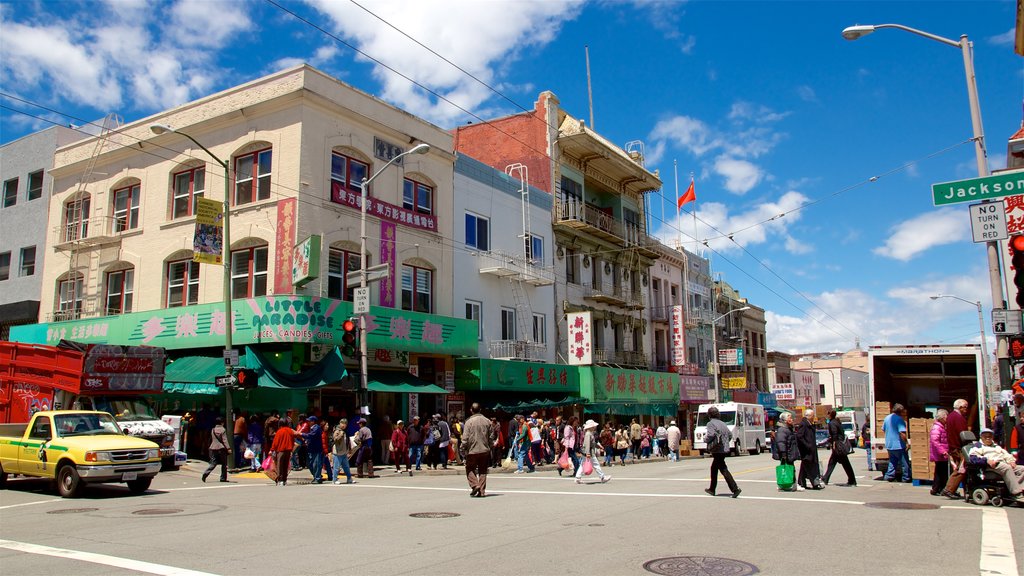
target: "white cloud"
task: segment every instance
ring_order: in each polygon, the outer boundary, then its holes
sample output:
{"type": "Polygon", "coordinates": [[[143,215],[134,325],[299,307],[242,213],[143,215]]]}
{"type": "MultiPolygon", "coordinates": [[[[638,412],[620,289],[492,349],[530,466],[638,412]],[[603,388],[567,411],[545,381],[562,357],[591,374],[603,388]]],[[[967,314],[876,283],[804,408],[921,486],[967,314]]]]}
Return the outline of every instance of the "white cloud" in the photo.
{"type": "Polygon", "coordinates": [[[813,88],[806,85],[802,85],[797,87],[796,91],[799,98],[805,102],[816,103],[819,101],[817,96],[813,88]]]}
{"type": "Polygon", "coordinates": [[[962,209],[946,208],[941,210],[931,211],[900,223],[892,228],[890,237],[886,240],[885,245],[875,248],[873,252],[880,255],[902,261],[908,261],[923,252],[933,247],[945,244],[960,242],[970,237],[970,224],[966,214],[962,209]]]}
{"type": "Polygon", "coordinates": [[[988,38],[988,42],[995,45],[1006,46],[1012,46],[1015,40],[1015,30],[1012,28],[1005,32],[988,38]]]}
{"type": "Polygon", "coordinates": [[[150,110],[171,107],[206,93],[224,71],[212,64],[216,51],[252,25],[243,9],[201,0],[183,0],[156,8],[152,3],[139,0],[108,0],[69,16],[57,5],[40,4],[42,10],[49,8],[55,11],[35,13],[32,18],[17,22],[3,20],[4,42],[0,44],[0,83],[18,86],[36,99],[50,102],[63,99],[104,111],[112,111],[124,107],[131,110],[150,110]],[[211,7],[216,14],[215,26],[210,23],[211,7]]]}
{"type": "MultiPolygon", "coordinates": [[[[374,3],[371,8],[375,14],[488,84],[495,85],[501,70],[523,56],[523,52],[545,46],[555,38],[563,23],[576,17],[582,5],[579,1],[518,2],[502,4],[499,17],[492,3],[461,0],[444,3],[443,10],[438,2],[394,2],[374,3]]],[[[443,125],[465,116],[463,111],[414,85],[407,79],[387,69],[385,65],[439,93],[459,107],[480,114],[480,107],[494,95],[488,88],[419,46],[411,40],[352,3],[327,0],[306,0],[309,4],[329,19],[328,27],[383,64],[373,63],[373,75],[381,84],[380,96],[412,113],[443,125]]],[[[359,55],[358,60],[368,61],[366,57],[359,55]]]]}
{"type": "Polygon", "coordinates": [[[714,172],[725,178],[725,187],[729,192],[740,195],[744,194],[756,186],[763,177],[763,172],[759,167],[748,161],[723,156],[716,159],[714,165],[714,172]]]}
{"type": "Polygon", "coordinates": [[[813,246],[800,241],[791,236],[787,235],[785,239],[785,247],[788,252],[797,255],[806,254],[813,251],[813,246]]]}
{"type": "Polygon", "coordinates": [[[727,205],[716,202],[700,202],[701,187],[699,181],[696,186],[697,203],[697,228],[696,233],[690,215],[683,214],[657,230],[654,234],[670,245],[677,238],[681,229],[683,236],[692,240],[694,233],[700,241],[708,240],[708,244],[713,250],[726,252],[740,250],[740,246],[745,247],[766,242],[769,238],[774,236],[787,239],[787,249],[800,250],[802,245],[795,239],[790,243],[788,228],[800,219],[799,210],[780,218],[780,214],[791,211],[808,201],[807,197],[795,191],[790,191],[782,195],[777,201],[758,204],[745,211],[731,214],[727,205]],[[732,239],[721,235],[734,233],[732,239]]]}
{"type": "Polygon", "coordinates": [[[650,133],[649,140],[658,145],[669,143],[687,150],[696,156],[701,156],[710,151],[721,146],[722,144],[707,125],[701,120],[687,116],[676,116],[658,122],[650,133]]]}

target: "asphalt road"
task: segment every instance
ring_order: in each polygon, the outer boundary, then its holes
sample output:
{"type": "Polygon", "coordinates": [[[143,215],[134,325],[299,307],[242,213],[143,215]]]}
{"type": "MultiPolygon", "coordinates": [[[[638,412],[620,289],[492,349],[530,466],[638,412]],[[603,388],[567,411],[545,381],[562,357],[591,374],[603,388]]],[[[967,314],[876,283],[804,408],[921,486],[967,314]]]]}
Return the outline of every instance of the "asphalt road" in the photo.
{"type": "MultiPolygon", "coordinates": [[[[644,564],[662,558],[698,556],[736,560],[754,566],[760,574],[809,575],[832,571],[845,574],[1019,574],[1024,565],[1024,508],[979,507],[930,496],[927,488],[876,481],[857,452],[855,462],[860,486],[793,493],[778,492],[774,480],[774,461],[767,455],[731,458],[727,461],[744,493],[737,499],[728,498],[722,481],[716,499],[706,495],[709,459],[607,467],[611,482],[578,485],[548,469],[530,475],[491,474],[486,499],[470,498],[462,474],[397,476],[389,470],[353,485],[292,485],[278,488],[264,479],[242,477],[230,484],[201,483],[196,467],[160,474],[147,494],[133,497],[121,486],[92,487],[78,500],[59,499],[43,481],[12,479],[0,496],[0,571],[6,574],[327,574],[651,574],[644,564]],[[411,518],[416,513],[454,513],[457,517],[411,518]],[[926,509],[890,509],[891,504],[935,505],[926,509]]],[[[683,574],[700,559],[661,562],[662,573],[683,574]]],[[[298,471],[293,478],[308,481],[308,472],[298,471]]],[[[841,470],[833,481],[845,481],[841,470]]]]}

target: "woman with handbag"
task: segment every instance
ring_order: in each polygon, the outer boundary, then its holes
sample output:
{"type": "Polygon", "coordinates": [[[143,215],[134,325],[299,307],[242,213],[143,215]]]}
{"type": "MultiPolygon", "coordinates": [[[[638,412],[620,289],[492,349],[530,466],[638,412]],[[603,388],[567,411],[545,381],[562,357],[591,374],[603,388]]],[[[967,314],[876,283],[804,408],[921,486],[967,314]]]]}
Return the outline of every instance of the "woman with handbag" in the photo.
{"type": "Polygon", "coordinates": [[[788,412],[782,412],[779,417],[775,438],[772,445],[772,457],[780,462],[776,471],[779,490],[784,491],[802,491],[806,489],[795,482],[795,470],[794,463],[801,459],[795,433],[792,428],[793,424],[793,414],[788,412]]]}
{"type": "Polygon", "coordinates": [[[584,431],[584,436],[582,446],[582,454],[584,459],[581,465],[577,467],[575,478],[576,484],[581,484],[583,474],[589,475],[594,472],[598,474],[601,484],[611,480],[611,476],[604,474],[601,468],[598,460],[599,448],[597,437],[595,437],[594,432],[598,426],[597,422],[592,420],[588,420],[583,427],[584,431]]]}
{"type": "Polygon", "coordinates": [[[841,464],[847,476],[846,486],[853,487],[857,485],[853,469],[848,456],[852,449],[840,422],[837,417],[837,413],[835,409],[828,411],[828,425],[829,441],[831,445],[831,453],[826,472],[823,479],[825,485],[829,485],[829,480],[836,464],[841,464]]]}
{"type": "MultiPolygon", "coordinates": [[[[573,416],[564,427],[562,440],[560,445],[563,447],[561,458],[566,458],[571,464],[573,468],[573,475],[579,469],[580,462],[577,456],[578,445],[575,431],[578,423],[578,417],[573,416]]],[[[562,475],[563,468],[560,463],[559,468],[559,475],[562,475]]]]}
{"type": "Polygon", "coordinates": [[[615,442],[616,454],[620,459],[620,464],[624,467],[627,453],[631,445],[631,441],[629,433],[624,426],[620,424],[615,434],[615,442]]]}
{"type": "Polygon", "coordinates": [[[210,459],[209,465],[202,475],[202,481],[206,482],[207,478],[213,471],[218,464],[221,467],[220,476],[220,482],[228,482],[226,465],[228,455],[232,452],[226,439],[225,418],[218,416],[215,420],[211,435],[211,442],[209,447],[210,459]]]}

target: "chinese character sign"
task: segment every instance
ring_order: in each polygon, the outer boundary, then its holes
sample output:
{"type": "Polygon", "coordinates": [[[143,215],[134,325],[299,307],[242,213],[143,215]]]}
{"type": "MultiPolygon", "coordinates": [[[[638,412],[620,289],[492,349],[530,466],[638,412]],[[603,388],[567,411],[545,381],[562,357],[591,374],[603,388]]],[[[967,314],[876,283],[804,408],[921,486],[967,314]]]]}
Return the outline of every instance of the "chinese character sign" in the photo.
{"type": "Polygon", "coordinates": [[[196,198],[196,218],[193,253],[193,261],[202,263],[217,264],[223,264],[223,224],[224,220],[223,203],[219,201],[203,198],[196,198]]]}
{"type": "Polygon", "coordinates": [[[674,305],[672,308],[672,322],[671,326],[672,334],[672,365],[677,366],[683,366],[686,362],[686,348],[684,318],[684,311],[682,305],[674,305]]]}
{"type": "Polygon", "coordinates": [[[588,365],[592,363],[592,317],[590,312],[567,313],[568,333],[568,364],[573,365],[588,365]]]}
{"type": "Polygon", "coordinates": [[[389,264],[389,275],[379,281],[379,300],[380,306],[391,308],[395,307],[396,297],[395,289],[397,283],[395,278],[397,269],[396,243],[397,231],[396,226],[393,222],[381,221],[380,226],[380,254],[381,264],[389,264]]]}
{"type": "Polygon", "coordinates": [[[321,245],[321,235],[312,235],[297,245],[296,245],[293,251],[292,274],[292,284],[297,287],[303,286],[319,276],[321,245]]]}

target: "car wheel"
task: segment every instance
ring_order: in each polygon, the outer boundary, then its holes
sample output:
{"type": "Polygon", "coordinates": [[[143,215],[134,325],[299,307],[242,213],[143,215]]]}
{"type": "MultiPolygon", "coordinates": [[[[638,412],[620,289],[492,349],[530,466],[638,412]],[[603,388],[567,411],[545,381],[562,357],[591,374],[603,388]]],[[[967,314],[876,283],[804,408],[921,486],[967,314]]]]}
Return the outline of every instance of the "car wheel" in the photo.
{"type": "Polygon", "coordinates": [[[69,464],[65,464],[57,471],[57,486],[60,496],[67,498],[72,498],[76,497],[80,494],[82,486],[81,479],[74,465],[69,464]]]}
{"type": "Polygon", "coordinates": [[[131,493],[137,495],[146,492],[149,488],[153,479],[151,476],[146,478],[140,478],[133,481],[128,481],[127,485],[131,493]]]}

